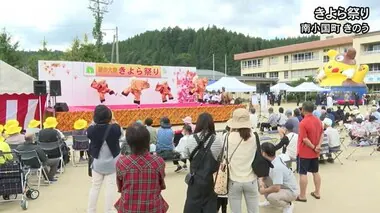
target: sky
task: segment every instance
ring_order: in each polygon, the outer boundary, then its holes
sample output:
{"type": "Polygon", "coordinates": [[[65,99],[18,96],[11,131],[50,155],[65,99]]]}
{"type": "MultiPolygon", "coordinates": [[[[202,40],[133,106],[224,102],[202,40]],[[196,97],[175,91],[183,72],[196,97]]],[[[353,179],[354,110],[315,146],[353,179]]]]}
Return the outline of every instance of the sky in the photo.
{"type": "MultiPolygon", "coordinates": [[[[377,0],[320,0],[316,1],[308,0],[115,0],[108,7],[109,12],[104,15],[103,28],[110,29],[119,28],[119,40],[123,40],[146,31],[178,26],[182,28],[192,28],[197,29],[214,25],[218,27],[252,36],[266,38],[296,36],[300,35],[300,22],[315,22],[314,15],[314,9],[319,6],[327,7],[367,6],[371,8],[370,18],[366,21],[370,26],[372,31],[380,30],[380,5],[377,0]]],[[[14,0],[10,1],[0,0],[1,9],[0,16],[0,28],[5,28],[13,37],[13,41],[19,41],[21,50],[39,50],[44,37],[48,43],[48,49],[64,50],[70,47],[72,40],[76,37],[82,38],[84,34],[91,35],[94,19],[91,12],[88,8],[90,0],[14,0]]],[[[114,31],[106,30],[105,42],[112,41],[114,31]]]]}

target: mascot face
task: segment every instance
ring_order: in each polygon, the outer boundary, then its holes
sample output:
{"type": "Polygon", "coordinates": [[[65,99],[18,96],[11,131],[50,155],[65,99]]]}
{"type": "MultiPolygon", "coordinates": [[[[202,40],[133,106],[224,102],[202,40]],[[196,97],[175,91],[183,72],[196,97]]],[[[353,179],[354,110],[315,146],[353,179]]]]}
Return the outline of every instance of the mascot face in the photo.
{"type": "Polygon", "coordinates": [[[342,86],[342,83],[347,79],[351,79],[356,71],[357,66],[355,60],[355,53],[351,54],[348,52],[345,54],[340,54],[335,50],[329,50],[327,54],[329,58],[328,62],[320,72],[318,75],[318,79],[320,80],[320,86],[342,86]]]}

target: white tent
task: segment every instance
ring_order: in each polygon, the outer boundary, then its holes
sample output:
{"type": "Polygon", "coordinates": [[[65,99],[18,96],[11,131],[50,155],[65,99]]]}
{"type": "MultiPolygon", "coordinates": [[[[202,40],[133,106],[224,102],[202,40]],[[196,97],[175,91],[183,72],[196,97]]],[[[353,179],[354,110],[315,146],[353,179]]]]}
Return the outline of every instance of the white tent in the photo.
{"type": "Polygon", "coordinates": [[[292,88],[294,88],[290,86],[285,83],[279,83],[275,85],[271,87],[270,86],[270,91],[275,92],[286,91],[292,88]]]}
{"type": "Polygon", "coordinates": [[[225,88],[227,92],[249,92],[256,91],[256,87],[245,84],[241,82],[237,79],[234,77],[223,77],[214,83],[206,87],[206,88],[209,92],[210,91],[216,90],[214,91],[221,90],[223,86],[225,88]]]}
{"type": "Polygon", "coordinates": [[[311,82],[305,82],[293,88],[288,89],[287,92],[326,92],[331,90],[320,87],[317,85],[311,82]]]}
{"type": "Polygon", "coordinates": [[[14,93],[27,93],[25,94],[33,93],[33,80],[37,80],[32,77],[19,70],[0,60],[0,94],[7,93],[11,94],[14,93]]]}

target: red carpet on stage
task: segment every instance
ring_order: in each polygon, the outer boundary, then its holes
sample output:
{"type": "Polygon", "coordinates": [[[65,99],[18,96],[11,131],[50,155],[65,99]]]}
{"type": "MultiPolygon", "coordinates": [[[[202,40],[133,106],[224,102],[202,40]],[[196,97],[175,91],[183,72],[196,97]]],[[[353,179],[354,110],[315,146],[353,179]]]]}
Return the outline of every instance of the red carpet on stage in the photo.
{"type": "MultiPolygon", "coordinates": [[[[166,103],[168,104],[146,104],[140,105],[140,109],[153,108],[169,108],[188,107],[195,107],[202,106],[198,103],[174,103],[176,104],[170,103],[166,103]]],[[[139,109],[137,105],[135,104],[133,105],[106,105],[112,110],[116,110],[135,109],[139,109]]],[[[94,110],[96,106],[70,106],[69,109],[69,111],[73,112],[84,111],[92,111],[94,110]]],[[[217,105],[206,104],[201,105],[204,106],[215,106],[217,105]]]]}

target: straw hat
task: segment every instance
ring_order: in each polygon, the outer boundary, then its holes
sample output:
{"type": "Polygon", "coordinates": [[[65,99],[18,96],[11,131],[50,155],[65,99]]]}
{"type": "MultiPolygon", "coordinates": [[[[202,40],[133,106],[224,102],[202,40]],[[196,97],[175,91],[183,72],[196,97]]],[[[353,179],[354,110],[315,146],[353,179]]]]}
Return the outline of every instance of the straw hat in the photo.
{"type": "Polygon", "coordinates": [[[185,124],[192,124],[192,118],[189,116],[185,117],[184,119],[182,119],[185,124]]]}
{"type": "Polygon", "coordinates": [[[55,128],[58,124],[58,123],[55,117],[48,117],[43,124],[44,128],[55,128]]]}
{"type": "Polygon", "coordinates": [[[28,125],[28,128],[36,128],[40,125],[40,121],[34,119],[30,121],[28,125]]]}
{"type": "Polygon", "coordinates": [[[253,127],[252,124],[248,110],[247,110],[243,108],[239,108],[234,111],[231,119],[227,122],[227,126],[231,128],[232,129],[251,128],[253,127]]]}
{"type": "Polygon", "coordinates": [[[22,128],[17,125],[9,125],[5,130],[5,134],[7,135],[11,135],[16,134],[21,132],[22,128]]]}
{"type": "Polygon", "coordinates": [[[17,120],[13,119],[12,120],[8,120],[4,126],[4,130],[5,130],[10,126],[14,126],[12,125],[16,126],[19,126],[19,122],[17,120]]]}
{"type": "Polygon", "coordinates": [[[81,130],[86,128],[88,124],[88,123],[87,121],[83,119],[78,119],[80,120],[75,121],[74,125],[74,129],[77,130],[81,130]]]}

